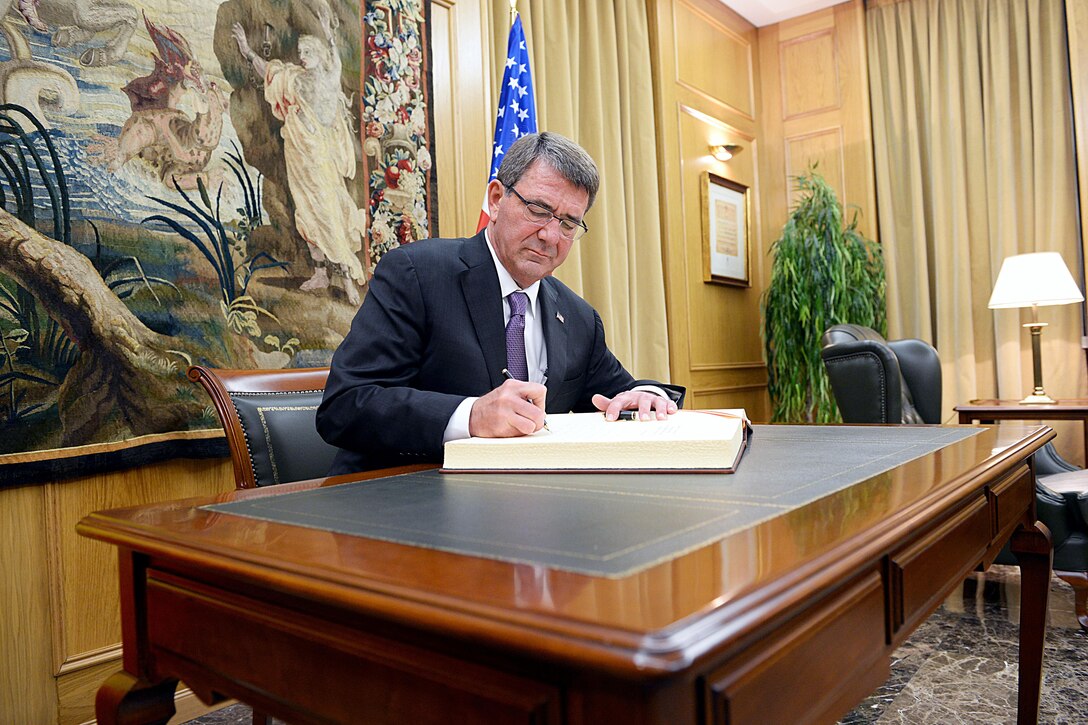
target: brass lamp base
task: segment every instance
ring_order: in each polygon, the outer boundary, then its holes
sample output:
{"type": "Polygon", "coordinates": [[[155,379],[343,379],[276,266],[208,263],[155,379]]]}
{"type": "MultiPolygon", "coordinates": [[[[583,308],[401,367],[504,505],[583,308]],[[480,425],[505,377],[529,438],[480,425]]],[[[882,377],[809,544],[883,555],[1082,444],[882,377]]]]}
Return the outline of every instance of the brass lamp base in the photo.
{"type": "Polygon", "coordinates": [[[1057,403],[1054,399],[1045,393],[1042,383],[1041,350],[1040,340],[1042,327],[1046,327],[1048,323],[1039,323],[1035,317],[1035,308],[1033,305],[1033,321],[1022,326],[1030,329],[1032,348],[1034,384],[1034,392],[1022,400],[1020,404],[1030,405],[1049,404],[1057,403]]]}

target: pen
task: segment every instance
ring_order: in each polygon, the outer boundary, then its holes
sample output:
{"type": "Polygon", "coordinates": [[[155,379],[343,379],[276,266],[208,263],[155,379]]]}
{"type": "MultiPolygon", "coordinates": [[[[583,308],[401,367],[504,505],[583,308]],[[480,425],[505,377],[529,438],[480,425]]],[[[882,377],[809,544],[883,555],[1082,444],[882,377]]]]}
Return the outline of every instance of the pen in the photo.
{"type": "MultiPolygon", "coordinates": [[[[507,380],[511,380],[515,379],[510,373],[507,368],[503,368],[502,373],[503,377],[507,380]]],[[[543,428],[546,430],[550,431],[546,418],[544,419],[543,428]]],[[[527,399],[531,402],[535,402],[531,399],[527,399]]]]}
{"type": "Polygon", "coordinates": [[[638,421],[638,412],[635,410],[623,410],[618,413],[617,417],[617,421],[638,421]]]}

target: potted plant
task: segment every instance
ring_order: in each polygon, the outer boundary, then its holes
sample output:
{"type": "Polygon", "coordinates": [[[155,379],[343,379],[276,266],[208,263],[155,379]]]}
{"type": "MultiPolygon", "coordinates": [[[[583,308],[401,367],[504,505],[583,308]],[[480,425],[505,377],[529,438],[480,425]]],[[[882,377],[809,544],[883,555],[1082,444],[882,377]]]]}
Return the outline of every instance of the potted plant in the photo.
{"type": "Polygon", "coordinates": [[[842,323],[866,325],[886,336],[885,275],[882,252],[878,244],[864,237],[857,229],[857,210],[846,225],[842,208],[832,187],[817,173],[815,165],[795,179],[801,198],[770,250],[773,258],[770,284],[761,297],[764,345],[768,369],[768,387],[772,404],[773,422],[837,422],[839,415],[820,356],[820,337],[829,326],[842,323]]]}

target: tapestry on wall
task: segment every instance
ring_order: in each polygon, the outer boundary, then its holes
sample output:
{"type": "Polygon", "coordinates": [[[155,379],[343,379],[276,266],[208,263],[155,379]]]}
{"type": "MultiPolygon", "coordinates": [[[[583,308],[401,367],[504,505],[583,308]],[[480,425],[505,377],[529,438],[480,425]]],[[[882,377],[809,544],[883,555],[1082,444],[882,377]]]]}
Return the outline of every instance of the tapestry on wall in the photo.
{"type": "Polygon", "coordinates": [[[431,125],[427,0],[376,0],[362,5],[342,0],[170,0],[139,3],[117,0],[0,0],[4,45],[0,50],[0,409],[0,485],[100,470],[176,455],[224,454],[220,424],[204,392],[184,377],[190,363],[230,368],[277,368],[327,365],[365,294],[369,273],[385,251],[438,231],[431,125]]]}

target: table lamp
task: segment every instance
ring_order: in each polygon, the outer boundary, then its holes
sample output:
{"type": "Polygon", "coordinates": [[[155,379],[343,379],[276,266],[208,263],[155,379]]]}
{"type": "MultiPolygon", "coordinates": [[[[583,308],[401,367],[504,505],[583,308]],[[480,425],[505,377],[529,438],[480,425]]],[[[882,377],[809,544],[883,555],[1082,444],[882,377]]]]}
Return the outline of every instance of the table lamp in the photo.
{"type": "Polygon", "coordinates": [[[1042,382],[1040,342],[1041,330],[1047,323],[1038,321],[1037,306],[1065,304],[1083,301],[1084,297],[1058,252],[1044,252],[1010,256],[1004,260],[988,304],[990,309],[1031,307],[1031,322],[1022,325],[1031,329],[1034,382],[1034,392],[1022,400],[1020,404],[1049,404],[1057,402],[1045,393],[1042,382]]]}

